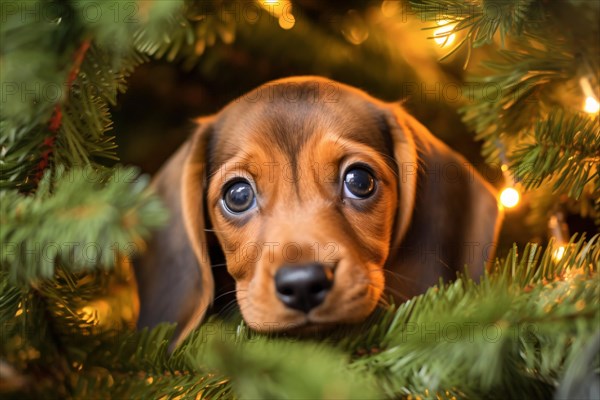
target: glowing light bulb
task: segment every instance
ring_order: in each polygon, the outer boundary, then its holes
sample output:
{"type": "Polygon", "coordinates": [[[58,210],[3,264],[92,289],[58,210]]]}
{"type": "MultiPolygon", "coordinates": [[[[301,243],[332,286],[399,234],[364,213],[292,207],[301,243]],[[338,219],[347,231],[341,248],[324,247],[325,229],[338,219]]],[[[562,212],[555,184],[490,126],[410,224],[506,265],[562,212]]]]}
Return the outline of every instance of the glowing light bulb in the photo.
{"type": "Polygon", "coordinates": [[[600,110],[600,105],[598,101],[598,97],[596,96],[588,77],[581,77],[579,81],[585,99],[583,107],[584,111],[590,114],[597,114],[600,110]]]}
{"type": "MultiPolygon", "coordinates": [[[[259,4],[272,15],[278,18],[284,14],[288,20],[292,10],[292,5],[290,0],[260,0],[259,4]]],[[[280,24],[281,27],[281,21],[280,24]]]]}
{"type": "Polygon", "coordinates": [[[565,253],[566,247],[561,245],[562,246],[557,247],[554,251],[552,255],[552,256],[555,261],[560,261],[563,257],[565,253]]]}
{"type": "Polygon", "coordinates": [[[452,44],[454,42],[456,35],[454,34],[449,34],[454,28],[456,24],[449,24],[449,21],[445,20],[440,20],[436,22],[440,27],[434,30],[434,41],[442,47],[452,44]]]}
{"type": "Polygon", "coordinates": [[[506,187],[508,188],[503,189],[500,195],[500,201],[503,206],[507,208],[512,208],[516,206],[520,201],[520,197],[519,193],[515,188],[511,187],[506,187]]]}
{"type": "Polygon", "coordinates": [[[600,110],[600,104],[594,97],[590,96],[588,96],[585,100],[584,107],[584,111],[588,113],[593,114],[598,113],[600,110]]]}
{"type": "Polygon", "coordinates": [[[287,30],[292,29],[295,24],[295,17],[291,14],[285,15],[287,16],[281,15],[278,20],[279,24],[279,25],[282,29],[287,30]]]}

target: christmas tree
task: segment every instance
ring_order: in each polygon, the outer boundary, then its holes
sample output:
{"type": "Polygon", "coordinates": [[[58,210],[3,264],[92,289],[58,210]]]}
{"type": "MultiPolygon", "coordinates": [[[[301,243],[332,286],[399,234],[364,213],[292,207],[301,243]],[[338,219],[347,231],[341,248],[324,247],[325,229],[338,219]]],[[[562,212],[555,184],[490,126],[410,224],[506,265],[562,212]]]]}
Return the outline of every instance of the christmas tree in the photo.
{"type": "Polygon", "coordinates": [[[11,398],[595,398],[599,397],[600,340],[600,241],[596,233],[600,222],[600,135],[598,127],[599,3],[591,1],[495,0],[440,0],[363,2],[261,1],[90,1],[10,0],[1,2],[0,72],[1,76],[0,155],[0,395],[11,398]],[[255,334],[235,312],[209,318],[170,354],[166,349],[176,327],[169,323],[142,332],[135,329],[136,300],[129,261],[144,250],[146,238],[169,217],[158,199],[148,188],[149,177],[137,168],[120,166],[119,159],[136,163],[152,173],[191,129],[186,119],[216,111],[220,106],[268,79],[295,74],[318,74],[368,89],[382,99],[399,101],[445,141],[462,152],[499,188],[507,216],[495,264],[479,282],[462,275],[402,304],[378,310],[365,323],[306,340],[255,334]],[[165,92],[176,122],[145,110],[165,92]]]}

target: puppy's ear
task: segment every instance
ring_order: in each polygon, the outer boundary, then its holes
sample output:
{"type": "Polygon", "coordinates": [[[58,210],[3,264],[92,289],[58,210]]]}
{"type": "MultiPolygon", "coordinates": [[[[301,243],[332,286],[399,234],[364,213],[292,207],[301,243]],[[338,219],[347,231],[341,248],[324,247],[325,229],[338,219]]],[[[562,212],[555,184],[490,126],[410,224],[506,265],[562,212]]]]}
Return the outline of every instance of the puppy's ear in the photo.
{"type": "Polygon", "coordinates": [[[494,188],[484,180],[471,164],[436,138],[419,122],[397,105],[387,107],[386,116],[394,146],[394,157],[398,165],[399,179],[399,206],[386,269],[393,271],[393,276],[387,276],[388,286],[400,297],[410,297],[422,293],[429,287],[438,283],[439,279],[452,280],[458,271],[464,271],[465,267],[472,277],[479,277],[494,255],[501,216],[494,188]]]}
{"type": "Polygon", "coordinates": [[[154,235],[149,243],[147,252],[134,263],[140,304],[140,314],[138,320],[138,327],[152,327],[161,322],[176,322],[177,326],[175,334],[170,346],[170,350],[174,349],[201,321],[212,301],[214,293],[214,285],[206,243],[204,218],[206,175],[206,156],[207,144],[212,131],[210,119],[201,121],[197,131],[167,162],[155,177],[152,185],[168,208],[170,216],[168,224],[154,235]]]}

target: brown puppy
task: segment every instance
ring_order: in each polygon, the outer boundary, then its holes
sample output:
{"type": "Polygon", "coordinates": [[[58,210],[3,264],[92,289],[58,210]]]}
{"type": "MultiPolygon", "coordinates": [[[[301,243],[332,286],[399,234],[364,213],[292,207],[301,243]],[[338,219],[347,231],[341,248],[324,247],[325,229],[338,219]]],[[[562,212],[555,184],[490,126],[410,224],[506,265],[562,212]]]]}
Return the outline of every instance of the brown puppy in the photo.
{"type": "Polygon", "coordinates": [[[141,306],[138,326],[152,326],[163,321],[179,322],[174,343],[179,343],[203,318],[213,299],[215,290],[206,232],[214,232],[226,260],[227,271],[235,281],[237,300],[245,320],[255,331],[292,330],[308,331],[325,326],[361,321],[372,312],[386,290],[400,302],[422,292],[442,278],[451,279],[466,265],[472,276],[479,276],[492,256],[500,219],[495,193],[467,162],[434,137],[424,127],[395,104],[385,104],[352,87],[318,77],[299,77],[272,82],[233,102],[216,115],[200,120],[198,129],[159,173],[153,184],[171,210],[170,224],[155,235],[146,255],[135,265],[141,306]]]}

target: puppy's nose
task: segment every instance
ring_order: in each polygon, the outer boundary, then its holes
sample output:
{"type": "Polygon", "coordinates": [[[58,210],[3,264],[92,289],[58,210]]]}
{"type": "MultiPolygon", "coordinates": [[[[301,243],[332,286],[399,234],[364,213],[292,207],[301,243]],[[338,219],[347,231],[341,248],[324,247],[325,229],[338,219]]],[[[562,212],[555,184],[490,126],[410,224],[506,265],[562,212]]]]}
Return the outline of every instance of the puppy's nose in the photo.
{"type": "Polygon", "coordinates": [[[310,264],[295,266],[285,266],[280,268],[275,275],[275,283],[277,296],[287,307],[303,311],[306,313],[322,303],[333,284],[333,273],[320,264],[310,264]]]}

